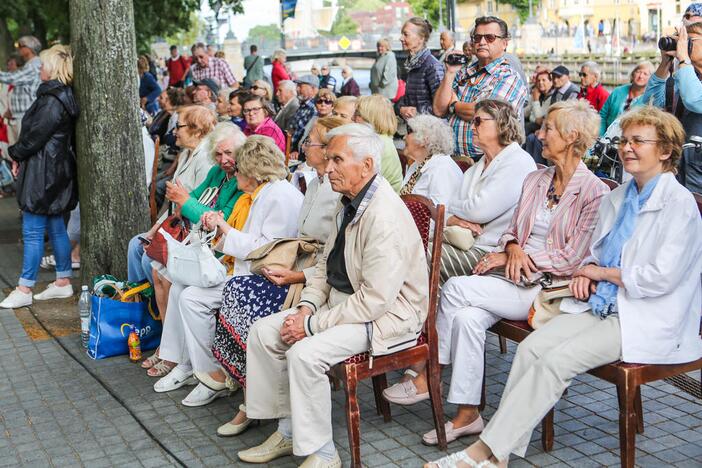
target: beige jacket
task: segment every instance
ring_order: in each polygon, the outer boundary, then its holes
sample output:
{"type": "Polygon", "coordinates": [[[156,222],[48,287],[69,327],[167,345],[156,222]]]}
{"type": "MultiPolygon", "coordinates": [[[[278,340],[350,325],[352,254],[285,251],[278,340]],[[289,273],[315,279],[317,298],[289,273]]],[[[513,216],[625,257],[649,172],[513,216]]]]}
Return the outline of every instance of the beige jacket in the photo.
{"type": "Polygon", "coordinates": [[[371,355],[388,354],[412,346],[421,332],[428,310],[428,275],[427,262],[423,244],[411,215],[402,201],[385,179],[378,175],[367,194],[368,200],[362,203],[354,220],[348,225],[346,233],[345,260],[347,271],[354,293],[337,305],[329,307],[328,303],[330,295],[337,296],[342,293],[332,290],[327,281],[326,259],[333,246],[343,215],[343,205],[339,204],[336,211],[336,222],[316,267],[315,275],[309,278],[301,295],[300,305],[310,306],[315,313],[305,323],[307,334],[314,334],[338,325],[366,323],[371,344],[371,355]]]}

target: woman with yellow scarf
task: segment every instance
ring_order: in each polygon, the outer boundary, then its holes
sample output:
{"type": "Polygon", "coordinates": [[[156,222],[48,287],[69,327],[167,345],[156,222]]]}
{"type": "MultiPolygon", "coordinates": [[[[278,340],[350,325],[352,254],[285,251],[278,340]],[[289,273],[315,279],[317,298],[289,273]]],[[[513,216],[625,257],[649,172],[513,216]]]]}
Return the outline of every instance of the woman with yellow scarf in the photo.
{"type": "Polygon", "coordinates": [[[250,275],[250,262],[244,260],[251,252],[277,238],[297,236],[297,221],[303,198],[302,194],[286,180],[288,172],[284,164],[284,156],[271,139],[263,136],[250,136],[238,151],[236,157],[236,174],[238,186],[244,193],[237,202],[228,221],[221,212],[206,212],[201,219],[204,228],[210,230],[218,229],[220,239],[215,248],[226,255],[222,260],[230,267],[228,279],[216,287],[206,288],[173,284],[170,291],[159,355],[162,359],[177,364],[170,372],[154,384],[155,392],[167,392],[189,384],[196,384],[196,379],[201,383],[181,402],[186,406],[201,406],[230,393],[231,388],[226,385],[226,378],[211,350],[215,332],[216,310],[222,306],[223,292],[231,278],[250,275]]]}

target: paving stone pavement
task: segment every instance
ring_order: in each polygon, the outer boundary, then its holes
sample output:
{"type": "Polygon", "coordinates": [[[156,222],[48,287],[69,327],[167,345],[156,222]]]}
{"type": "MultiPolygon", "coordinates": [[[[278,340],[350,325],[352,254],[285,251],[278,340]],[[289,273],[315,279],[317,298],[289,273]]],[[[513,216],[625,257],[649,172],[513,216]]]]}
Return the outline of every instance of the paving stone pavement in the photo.
{"type": "MultiPolygon", "coordinates": [[[[80,346],[78,334],[53,340],[31,341],[12,311],[0,310],[0,384],[0,467],[28,466],[37,467],[179,466],[178,461],[167,453],[164,447],[187,467],[249,466],[238,461],[236,451],[261,443],[276,427],[272,422],[265,422],[234,438],[218,438],[215,434],[216,427],[230,419],[243,399],[241,392],[200,408],[186,408],[180,402],[190,390],[182,389],[166,394],[157,394],[152,390],[153,380],[124,356],[94,362],[87,357],[80,346]]],[[[509,467],[554,466],[590,467],[619,466],[618,411],[616,392],[612,385],[589,376],[576,378],[568,393],[556,406],[554,450],[546,454],[540,447],[540,430],[535,431],[526,459],[514,458],[509,467]]],[[[663,381],[642,387],[645,426],[645,433],[637,436],[636,462],[641,467],[702,467],[702,403],[663,381]]],[[[417,467],[444,454],[421,444],[421,434],[432,429],[431,409],[426,401],[411,407],[392,406],[393,420],[387,424],[376,414],[371,386],[365,381],[359,391],[363,464],[369,467],[417,467]]],[[[496,338],[490,334],[487,346],[487,406],[483,415],[488,420],[495,411],[508,373],[515,348],[510,342],[508,354],[500,355],[496,338]]],[[[350,460],[344,412],[344,391],[333,392],[334,439],[346,467],[350,460]]],[[[9,244],[0,239],[0,272],[5,281],[14,280],[21,262],[21,247],[15,242],[9,244]]],[[[15,207],[0,202],[0,218],[17,222],[15,207]]],[[[297,466],[303,459],[287,457],[270,464],[276,467],[297,466]]],[[[476,439],[468,437],[449,444],[449,452],[455,452],[476,439]]],[[[446,404],[445,410],[448,417],[454,414],[455,406],[446,404]]],[[[39,280],[51,280],[51,274],[42,271],[39,280]]],[[[392,383],[400,376],[394,373],[388,378],[392,383]]],[[[4,221],[3,230],[16,227],[4,221]]]]}

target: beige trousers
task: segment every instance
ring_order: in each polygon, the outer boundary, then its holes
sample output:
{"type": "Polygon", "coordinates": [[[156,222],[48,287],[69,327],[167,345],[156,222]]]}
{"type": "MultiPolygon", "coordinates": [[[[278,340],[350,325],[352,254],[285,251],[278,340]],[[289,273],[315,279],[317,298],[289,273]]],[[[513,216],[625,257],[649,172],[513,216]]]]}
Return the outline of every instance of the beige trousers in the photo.
{"type": "MultiPolygon", "coordinates": [[[[330,367],[356,354],[367,351],[370,347],[365,324],[349,324],[339,325],[309,337],[304,338],[291,346],[281,341],[280,330],[286,316],[298,310],[290,309],[257,320],[251,327],[247,343],[247,377],[246,408],[247,416],[253,419],[274,419],[292,417],[293,449],[296,456],[306,456],[315,452],[332,440],[331,403],[331,392],[329,380],[326,374],[330,367]]],[[[330,307],[346,298],[345,294],[333,290],[328,303],[330,307]]]]}
{"type": "Polygon", "coordinates": [[[479,438],[491,449],[494,456],[500,460],[507,460],[511,453],[524,457],[533,430],[547,413],[557,402],[574,377],[591,369],[621,359],[621,334],[618,316],[614,315],[602,320],[587,312],[575,315],[565,314],[556,317],[527,337],[518,347],[499,407],[479,438]]]}
{"type": "Polygon", "coordinates": [[[21,130],[21,117],[16,117],[9,120],[7,127],[8,129],[8,143],[10,146],[14,144],[18,141],[21,130]]]}

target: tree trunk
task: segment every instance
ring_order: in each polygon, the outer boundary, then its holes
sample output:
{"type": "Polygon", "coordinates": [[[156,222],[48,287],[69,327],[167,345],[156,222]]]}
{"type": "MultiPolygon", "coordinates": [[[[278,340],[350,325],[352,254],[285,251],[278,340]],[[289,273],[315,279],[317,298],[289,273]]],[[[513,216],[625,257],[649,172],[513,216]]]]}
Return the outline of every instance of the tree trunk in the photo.
{"type": "Polygon", "coordinates": [[[4,70],[7,60],[14,50],[13,45],[13,40],[12,36],[9,31],[5,17],[0,17],[0,65],[4,70]]]}
{"type": "Polygon", "coordinates": [[[95,274],[110,274],[126,279],[128,241],[135,234],[147,230],[149,217],[142,137],[138,113],[138,85],[133,6],[132,1],[118,0],[75,0],[70,2],[71,37],[75,59],[74,87],[81,110],[77,125],[78,174],[81,210],[81,279],[86,285],[95,274]]]}

